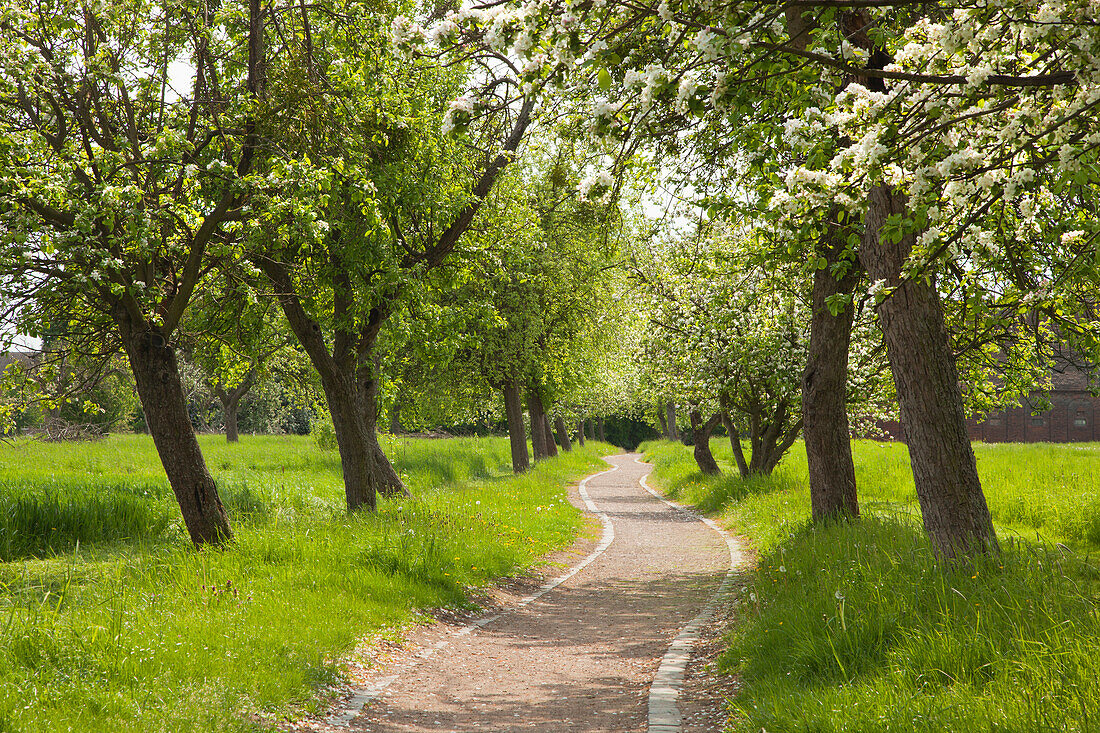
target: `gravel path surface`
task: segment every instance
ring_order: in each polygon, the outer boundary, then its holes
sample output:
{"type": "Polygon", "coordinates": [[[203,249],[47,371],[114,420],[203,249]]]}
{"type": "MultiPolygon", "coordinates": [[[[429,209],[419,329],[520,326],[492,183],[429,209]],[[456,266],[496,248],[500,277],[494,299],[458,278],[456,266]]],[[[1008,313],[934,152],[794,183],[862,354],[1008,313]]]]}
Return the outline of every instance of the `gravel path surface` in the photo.
{"type": "MultiPolygon", "coordinates": [[[[638,480],[651,469],[628,454],[606,459],[619,469],[589,479],[586,488],[591,500],[613,523],[614,541],[574,577],[522,607],[508,609],[532,588],[518,587],[496,599],[505,611],[478,629],[464,633],[461,624],[438,624],[420,632],[404,654],[398,653],[372,675],[376,686],[385,688],[357,715],[338,728],[370,732],[471,731],[606,731],[610,732],[647,731],[647,692],[663,655],[678,632],[701,612],[722,582],[731,561],[725,541],[704,524],[660,502],[641,487],[638,480]]],[[[720,731],[721,688],[709,700],[687,699],[684,731],[720,731]]],[[[598,540],[588,537],[561,560],[570,567],[594,549],[598,540]]],[[[714,688],[694,683],[690,672],[685,696],[714,688]]],[[[711,643],[722,628],[713,623],[707,625],[711,643]]]]}

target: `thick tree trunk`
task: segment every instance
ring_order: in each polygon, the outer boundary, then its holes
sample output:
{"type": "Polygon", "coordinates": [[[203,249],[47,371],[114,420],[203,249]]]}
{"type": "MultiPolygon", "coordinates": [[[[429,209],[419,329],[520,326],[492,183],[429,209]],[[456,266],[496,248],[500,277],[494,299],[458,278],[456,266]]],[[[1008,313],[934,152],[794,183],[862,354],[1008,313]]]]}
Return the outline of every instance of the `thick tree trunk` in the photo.
{"type": "Polygon", "coordinates": [[[548,438],[546,431],[546,419],[542,401],[533,390],[528,387],[527,394],[528,410],[530,418],[532,439],[532,447],[535,461],[542,460],[549,456],[547,444],[548,438]]]}
{"type": "Polygon", "coordinates": [[[584,421],[586,427],[587,435],[588,439],[595,441],[597,439],[595,423],[595,419],[589,418],[584,421]]]}
{"type": "Polygon", "coordinates": [[[548,414],[544,412],[543,417],[544,432],[546,447],[547,457],[556,457],[558,454],[558,447],[556,443],[554,434],[548,414]]]}
{"type": "Polygon", "coordinates": [[[559,441],[563,450],[568,451],[572,451],[572,446],[567,427],[564,420],[560,415],[555,418],[555,426],[559,441]]]}
{"type": "Polygon", "coordinates": [[[676,406],[673,400],[666,401],[666,417],[668,436],[670,440],[680,440],[681,436],[677,425],[676,406]]]}
{"type": "Polygon", "coordinates": [[[239,442],[238,424],[239,400],[223,403],[223,410],[225,425],[225,430],[227,442],[231,443],[235,443],[239,442]]]}
{"type": "Polygon", "coordinates": [[[830,267],[837,262],[844,243],[825,242],[824,253],[829,266],[814,273],[808,355],[802,381],[804,434],[808,463],[812,517],[815,522],[848,517],[859,517],[859,512],[846,403],[848,360],[854,313],[851,303],[835,317],[828,308],[827,299],[838,294],[852,294],[861,277],[860,269],[853,263],[850,270],[839,280],[830,273],[830,267]]]}
{"type": "Polygon", "coordinates": [[[197,546],[226,544],[232,537],[228,516],[220,499],[215,482],[208,471],[190,421],[174,350],[158,332],[130,327],[125,316],[120,316],[120,333],[135,379],[148,427],[170,484],[178,502],[191,540],[197,546]]]}
{"type": "Polygon", "coordinates": [[[902,279],[901,272],[917,237],[912,232],[894,242],[880,233],[889,216],[906,214],[907,200],[887,186],[876,186],[869,195],[865,234],[859,255],[872,281],[883,281],[889,293],[877,306],[896,390],[917,493],[922,511],[924,526],[938,552],[948,559],[997,549],[997,541],[976,468],[975,458],[966,429],[965,416],[955,361],[937,289],[920,279],[902,279]]]}
{"type": "Polygon", "coordinates": [[[377,354],[373,360],[361,358],[357,372],[356,385],[361,395],[365,433],[364,437],[370,465],[372,483],[375,490],[385,496],[408,496],[409,494],[389,459],[385,454],[378,440],[378,430],[380,383],[376,376],[379,367],[377,354]]]}
{"type": "Polygon", "coordinates": [[[375,509],[377,504],[377,489],[372,478],[370,451],[367,447],[366,428],[361,405],[353,385],[348,385],[346,379],[323,379],[322,383],[333,424],[340,456],[348,511],[354,511],[362,508],[375,509]]]}
{"type": "Polygon", "coordinates": [[[524,426],[523,409],[520,387],[517,383],[512,383],[503,387],[506,414],[511,450],[513,473],[523,473],[530,469],[530,465],[526,434],[524,426]]]}
{"type": "Polygon", "coordinates": [[[710,438],[713,431],[717,426],[722,416],[721,412],[716,413],[705,421],[698,409],[692,409],[689,415],[690,419],[694,446],[693,453],[697,464],[701,472],[706,475],[719,475],[721,472],[714,458],[710,448],[710,438]]]}
{"type": "Polygon", "coordinates": [[[598,430],[599,440],[606,443],[607,441],[605,427],[605,421],[602,416],[598,418],[598,424],[597,422],[598,430]]]}
{"type": "Polygon", "coordinates": [[[579,420],[577,428],[577,441],[580,447],[584,447],[585,443],[584,420],[579,420]]]}

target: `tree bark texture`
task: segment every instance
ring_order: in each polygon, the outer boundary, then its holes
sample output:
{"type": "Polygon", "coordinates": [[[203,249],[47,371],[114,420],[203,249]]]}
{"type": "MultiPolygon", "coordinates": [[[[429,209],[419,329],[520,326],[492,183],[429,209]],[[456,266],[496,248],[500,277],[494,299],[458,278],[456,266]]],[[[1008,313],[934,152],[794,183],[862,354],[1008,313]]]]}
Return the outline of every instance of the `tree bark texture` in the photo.
{"type": "Polygon", "coordinates": [[[547,457],[556,457],[558,454],[558,448],[549,416],[544,410],[543,417],[544,433],[546,444],[547,457]]]}
{"type": "Polygon", "coordinates": [[[511,450],[513,473],[525,473],[530,467],[530,463],[524,421],[522,399],[520,386],[513,382],[503,387],[506,414],[511,450]]]}
{"type": "Polygon", "coordinates": [[[665,414],[665,408],[663,404],[659,404],[657,414],[659,429],[661,436],[666,439],[671,439],[665,414]]]}
{"type": "Polygon", "coordinates": [[[859,516],[858,502],[846,404],[849,351],[855,310],[850,302],[842,312],[834,316],[827,306],[827,298],[839,294],[852,294],[861,277],[861,269],[853,265],[839,280],[829,271],[843,249],[843,243],[825,242],[824,253],[829,266],[816,271],[813,280],[810,334],[807,361],[802,380],[803,434],[807,453],[812,517],[815,522],[859,516]]]}
{"type": "Polygon", "coordinates": [[[555,418],[555,428],[561,448],[565,451],[572,451],[572,445],[568,430],[564,420],[560,415],[555,418]]]}
{"type": "Polygon", "coordinates": [[[374,484],[375,490],[386,496],[409,496],[408,492],[389,459],[385,454],[378,440],[378,422],[380,415],[380,381],[377,376],[379,369],[379,357],[375,354],[373,359],[360,359],[356,372],[356,384],[363,403],[363,414],[365,426],[365,445],[368,451],[371,468],[371,478],[374,484]]]}
{"type": "Polygon", "coordinates": [[[584,420],[579,420],[577,427],[577,442],[579,446],[584,447],[585,443],[585,429],[584,420]]]}
{"type": "Polygon", "coordinates": [[[942,305],[936,288],[920,279],[903,279],[901,272],[917,236],[910,232],[895,242],[880,232],[890,216],[907,213],[906,197],[881,184],[869,192],[865,234],[859,255],[872,281],[883,281],[889,293],[876,307],[886,342],[887,353],[898,396],[900,411],[925,529],[940,555],[950,559],[997,549],[996,537],[976,467],[976,461],[966,429],[964,408],[952,346],[945,324],[942,305]]]}
{"type": "Polygon", "coordinates": [[[705,420],[698,409],[692,409],[689,415],[694,445],[693,452],[695,460],[701,472],[706,475],[720,475],[721,471],[713,456],[710,447],[710,438],[713,431],[717,426],[722,416],[722,412],[717,412],[709,418],[705,420]]]}
{"type": "Polygon", "coordinates": [[[347,378],[336,377],[321,380],[333,424],[341,460],[347,507],[350,512],[362,508],[375,509],[377,504],[377,487],[372,478],[370,451],[367,447],[366,424],[360,399],[353,384],[349,385],[347,378]]]}
{"type": "Polygon", "coordinates": [[[120,331],[124,347],[131,365],[148,428],[169,481],[180,507],[189,536],[196,546],[225,544],[233,538],[228,516],[220,499],[216,485],[207,468],[191,424],[174,350],[159,332],[141,327],[133,327],[125,316],[120,316],[120,331]]]}
{"type": "Polygon", "coordinates": [[[586,427],[587,435],[588,439],[593,440],[597,440],[595,421],[593,418],[589,418],[584,421],[586,427]]]}
{"type": "Polygon", "coordinates": [[[528,410],[530,418],[532,439],[532,447],[535,461],[542,460],[549,457],[547,444],[548,438],[546,431],[546,418],[544,409],[541,399],[534,390],[528,388],[527,393],[528,410]]]}
{"type": "Polygon", "coordinates": [[[605,421],[602,416],[598,418],[597,424],[598,428],[599,440],[606,443],[607,442],[605,426],[605,421]]]}

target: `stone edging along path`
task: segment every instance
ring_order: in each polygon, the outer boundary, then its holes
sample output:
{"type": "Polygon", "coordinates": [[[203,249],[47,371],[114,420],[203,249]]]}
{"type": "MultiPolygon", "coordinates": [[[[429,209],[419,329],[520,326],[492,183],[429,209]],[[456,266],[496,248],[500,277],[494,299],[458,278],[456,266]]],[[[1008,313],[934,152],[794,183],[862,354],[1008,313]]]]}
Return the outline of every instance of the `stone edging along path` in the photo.
{"type": "Polygon", "coordinates": [[[645,474],[639,478],[639,484],[648,492],[665,504],[703,523],[720,535],[725,542],[730,554],[730,566],[720,586],[701,612],[679,632],[673,641],[661,662],[650,688],[648,700],[648,733],[679,733],[681,726],[681,715],[677,702],[687,666],[703,626],[710,620],[722,599],[732,590],[737,570],[746,563],[739,543],[716,523],[679,503],[667,499],[648,485],[645,474]]]}
{"type": "Polygon", "coordinates": [[[635,456],[621,455],[613,459],[617,465],[587,477],[579,483],[577,490],[586,510],[600,520],[603,529],[599,543],[592,552],[565,572],[540,586],[530,594],[459,629],[440,627],[446,636],[435,641],[424,640],[420,649],[390,676],[378,679],[359,689],[322,723],[325,730],[343,729],[372,730],[379,725],[386,730],[413,728],[426,731],[439,729],[440,720],[435,718],[439,712],[447,730],[484,729],[485,724],[513,730],[512,717],[502,717],[518,710],[515,722],[533,715],[521,728],[525,729],[537,720],[547,724],[571,726],[574,721],[588,720],[588,711],[580,701],[594,696],[586,692],[603,689],[600,730],[647,730],[651,733],[675,733],[681,730],[681,713],[677,703],[682,693],[686,669],[704,626],[711,620],[720,601],[733,585],[735,567],[743,562],[740,550],[735,541],[711,521],[676,503],[666,500],[646,484],[645,469],[650,467],[635,456]],[[638,546],[639,537],[655,538],[667,535],[639,534],[652,521],[644,506],[654,504],[636,493],[639,487],[670,508],[661,510],[664,516],[672,517],[678,514],[686,520],[685,531],[697,520],[720,536],[723,542],[708,540],[710,559],[704,562],[720,577],[725,565],[725,575],[716,591],[705,591],[690,605],[677,612],[667,605],[669,584],[655,589],[654,609],[664,607],[667,619],[680,619],[664,626],[666,635],[653,636],[651,631],[612,642],[600,642],[599,624],[590,623],[606,614],[628,613],[639,623],[643,617],[635,615],[650,606],[636,591],[622,590],[621,577],[629,578],[628,586],[638,579],[629,557],[643,557],[654,561],[643,567],[675,569],[676,557],[702,559],[699,542],[710,533],[700,525],[683,536],[698,538],[677,549],[668,544],[663,551],[661,541],[645,540],[638,546]],[[473,674],[492,677],[495,666],[508,659],[510,641],[501,646],[501,639],[542,639],[554,644],[560,643],[594,656],[575,657],[578,661],[559,667],[554,663],[535,662],[541,669],[535,685],[564,692],[560,685],[569,683],[569,670],[588,669],[580,678],[573,676],[574,683],[584,679],[584,674],[593,674],[591,681],[600,680],[594,688],[578,687],[564,697],[550,699],[573,700],[547,714],[546,698],[521,697],[536,688],[528,681],[515,688],[519,697],[508,698],[510,706],[520,699],[524,704],[539,705],[525,711],[521,708],[496,707],[478,692],[482,677],[455,677],[454,669],[469,669],[473,674]],[[632,723],[621,717],[622,729],[609,717],[630,709],[616,706],[634,694],[635,704],[632,723]],[[658,672],[652,677],[636,664],[639,643],[649,646],[646,653],[658,672]],[[599,558],[600,562],[584,575],[553,596],[526,607],[575,576],[599,558]],[[594,483],[590,488],[589,482],[617,471],[621,467],[627,470],[627,478],[594,483]],[[616,656],[609,658],[607,668],[594,660],[613,649],[616,656]],[[543,622],[550,608],[560,621],[548,626],[543,622]],[[631,494],[614,493],[614,486],[626,487],[637,486],[631,494]],[[439,693],[431,680],[447,681],[444,693],[439,693]],[[585,592],[597,594],[580,606],[577,601],[585,592]],[[621,680],[624,686],[607,687],[606,682],[612,679],[621,680]],[[616,526],[623,519],[620,542],[616,542],[616,526]],[[628,461],[632,459],[643,473],[638,477],[628,461]],[[498,718],[484,718],[487,711],[499,710],[498,718]],[[628,561],[626,576],[622,574],[624,558],[628,561]],[[595,495],[604,509],[597,505],[588,491],[595,495]],[[447,704],[440,708],[441,694],[447,699],[447,704]],[[661,657],[672,634],[676,636],[661,657]],[[579,626],[573,619],[589,619],[579,626]],[[631,664],[641,675],[630,674],[631,664]],[[460,698],[465,701],[462,707],[454,707],[460,698]],[[615,550],[604,554],[614,541],[615,550]],[[689,621],[689,612],[699,614],[689,621]],[[638,497],[634,500],[622,498],[630,495],[638,497]],[[436,710],[429,718],[426,710],[436,710]],[[396,720],[404,721],[403,725],[395,725],[396,720]],[[526,626],[529,617],[534,626],[526,626]],[[631,500],[644,503],[631,505],[631,500]]]}

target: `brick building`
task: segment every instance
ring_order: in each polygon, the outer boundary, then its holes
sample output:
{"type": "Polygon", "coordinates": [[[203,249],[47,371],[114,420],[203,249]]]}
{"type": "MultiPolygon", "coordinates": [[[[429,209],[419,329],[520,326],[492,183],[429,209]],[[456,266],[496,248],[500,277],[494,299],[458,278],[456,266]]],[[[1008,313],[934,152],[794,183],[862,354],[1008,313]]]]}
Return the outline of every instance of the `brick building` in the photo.
{"type": "MultiPolygon", "coordinates": [[[[989,443],[1016,442],[1049,442],[1054,443],[1100,441],[1100,428],[1096,427],[1100,415],[1100,399],[1090,394],[1088,373],[1066,361],[1052,369],[1051,375],[1050,410],[1034,414],[1030,405],[989,413],[982,422],[972,418],[966,422],[971,440],[989,443]]],[[[880,427],[890,440],[903,440],[903,433],[900,424],[894,421],[881,423],[880,427]]]]}

